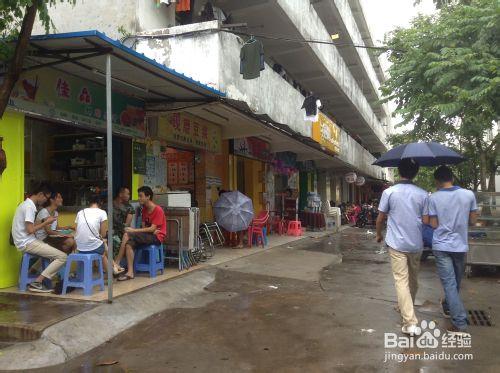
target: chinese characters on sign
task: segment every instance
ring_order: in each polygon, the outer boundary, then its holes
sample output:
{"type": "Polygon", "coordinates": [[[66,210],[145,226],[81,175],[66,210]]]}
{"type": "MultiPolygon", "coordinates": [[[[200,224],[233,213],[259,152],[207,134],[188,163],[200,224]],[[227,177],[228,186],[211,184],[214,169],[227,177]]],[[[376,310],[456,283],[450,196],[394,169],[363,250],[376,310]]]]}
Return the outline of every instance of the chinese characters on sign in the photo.
{"type": "MultiPolygon", "coordinates": [[[[50,118],[68,121],[95,129],[104,129],[106,125],[106,92],[102,86],[55,70],[43,69],[23,73],[13,89],[9,102],[10,106],[19,110],[36,113],[50,118]]],[[[112,119],[114,131],[121,134],[141,138],[145,138],[145,113],[143,101],[114,92],[112,92],[112,119]]]]}
{"type": "Polygon", "coordinates": [[[340,128],[330,119],[327,116],[320,112],[318,121],[314,122],[312,125],[312,138],[328,150],[336,154],[340,154],[340,128]]]}
{"type": "Polygon", "coordinates": [[[164,140],[197,148],[209,151],[216,153],[220,153],[221,149],[221,129],[216,125],[206,121],[196,118],[184,113],[173,113],[169,115],[159,118],[159,137],[164,140]]]}

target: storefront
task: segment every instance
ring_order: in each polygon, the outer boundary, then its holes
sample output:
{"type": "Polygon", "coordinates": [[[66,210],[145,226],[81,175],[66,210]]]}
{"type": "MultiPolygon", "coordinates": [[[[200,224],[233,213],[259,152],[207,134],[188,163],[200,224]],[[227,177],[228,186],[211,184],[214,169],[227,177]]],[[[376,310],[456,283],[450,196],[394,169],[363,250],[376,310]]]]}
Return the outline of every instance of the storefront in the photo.
{"type": "MultiPolygon", "coordinates": [[[[106,168],[107,156],[105,132],[106,125],[105,118],[105,90],[103,86],[52,69],[44,69],[24,74],[12,91],[9,107],[25,114],[23,123],[24,143],[24,180],[23,191],[25,195],[34,183],[48,182],[54,190],[61,193],[65,202],[60,219],[62,225],[73,223],[74,213],[86,205],[91,194],[108,195],[106,168]]],[[[144,101],[114,92],[111,97],[114,103],[112,117],[114,129],[113,146],[113,157],[115,165],[113,173],[113,189],[123,186],[132,187],[132,139],[143,139],[145,135],[145,122],[144,101]]]]}
{"type": "MultiPolygon", "coordinates": [[[[301,206],[305,204],[305,200],[309,192],[314,193],[318,193],[323,204],[327,203],[340,197],[340,186],[332,175],[325,171],[318,172],[317,167],[311,167],[306,164],[302,167],[301,180],[301,187],[308,188],[305,192],[301,188],[301,206]]],[[[323,113],[319,113],[318,121],[312,123],[312,138],[321,145],[326,152],[332,155],[340,155],[340,130],[333,120],[332,120],[323,113]]]]}
{"type": "Polygon", "coordinates": [[[213,123],[184,112],[174,112],[157,118],[158,132],[152,145],[148,146],[151,166],[146,170],[147,174],[143,182],[155,185],[159,193],[170,191],[186,191],[191,194],[192,206],[200,207],[200,218],[202,222],[213,220],[213,203],[218,199],[218,190],[228,186],[228,167],[223,165],[228,165],[228,143],[222,141],[221,128],[213,123]],[[155,171],[159,169],[165,170],[165,174],[155,171]]]}
{"type": "MultiPolygon", "coordinates": [[[[53,69],[41,69],[23,74],[13,89],[7,112],[2,120],[1,134],[8,149],[15,143],[15,149],[9,149],[8,167],[1,180],[0,189],[5,198],[2,202],[2,210],[9,211],[0,217],[2,232],[9,232],[13,211],[35,183],[45,182],[64,197],[64,206],[60,208],[59,225],[73,225],[76,212],[86,206],[90,196],[96,193],[106,197],[108,193],[106,167],[107,162],[105,108],[105,87],[53,69]],[[9,207],[4,210],[4,201],[9,207]],[[16,201],[11,207],[10,201],[16,201]]],[[[132,139],[143,139],[145,135],[145,122],[144,101],[118,93],[113,92],[113,156],[113,189],[122,186],[131,187],[133,182],[132,159],[132,139]]],[[[13,249],[7,256],[0,280],[0,287],[11,284],[17,277],[19,254],[13,249]]]]}
{"type": "Polygon", "coordinates": [[[271,171],[273,176],[274,184],[274,210],[283,215],[291,220],[295,220],[295,216],[298,212],[299,184],[299,175],[298,164],[296,160],[297,156],[294,152],[281,152],[273,154],[271,171]]]}
{"type": "MultiPolygon", "coordinates": [[[[185,77],[149,59],[96,31],[86,31],[71,34],[47,35],[33,38],[28,47],[32,53],[24,72],[12,92],[8,108],[0,120],[0,135],[7,160],[7,167],[0,176],[0,192],[3,197],[0,213],[0,288],[17,285],[20,253],[9,244],[8,237],[16,207],[22,202],[31,184],[38,181],[49,181],[64,197],[65,207],[59,218],[60,225],[73,224],[76,211],[86,204],[90,195],[96,193],[111,197],[112,190],[121,185],[129,186],[133,193],[132,198],[137,198],[137,188],[159,175],[150,168],[161,164],[148,158],[150,149],[164,156],[175,153],[146,139],[145,103],[164,99],[208,101],[221,97],[222,93],[185,77]],[[113,184],[109,185],[107,172],[112,169],[113,184]],[[113,134],[113,141],[107,141],[107,133],[113,134]],[[109,116],[107,106],[112,108],[109,116]],[[113,167],[107,161],[111,158],[113,167]]],[[[108,300],[112,298],[111,286],[108,290],[108,300]]],[[[167,188],[166,183],[160,183],[161,188],[167,188]]]]}
{"type": "Polygon", "coordinates": [[[246,137],[229,141],[231,149],[230,172],[230,176],[231,184],[230,189],[237,190],[251,198],[253,202],[255,212],[257,213],[265,209],[272,209],[272,201],[274,197],[274,190],[268,189],[273,183],[269,178],[271,156],[269,143],[256,137],[246,137]]]}

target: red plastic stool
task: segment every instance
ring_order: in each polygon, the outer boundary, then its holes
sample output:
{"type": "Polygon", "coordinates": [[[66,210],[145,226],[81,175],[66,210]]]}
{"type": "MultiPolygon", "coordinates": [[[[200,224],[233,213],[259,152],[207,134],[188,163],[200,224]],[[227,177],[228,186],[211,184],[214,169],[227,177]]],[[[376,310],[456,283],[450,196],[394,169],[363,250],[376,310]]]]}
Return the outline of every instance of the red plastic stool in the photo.
{"type": "Polygon", "coordinates": [[[287,234],[290,236],[301,236],[302,234],[302,232],[301,221],[295,220],[297,221],[289,221],[288,223],[287,234]]]}

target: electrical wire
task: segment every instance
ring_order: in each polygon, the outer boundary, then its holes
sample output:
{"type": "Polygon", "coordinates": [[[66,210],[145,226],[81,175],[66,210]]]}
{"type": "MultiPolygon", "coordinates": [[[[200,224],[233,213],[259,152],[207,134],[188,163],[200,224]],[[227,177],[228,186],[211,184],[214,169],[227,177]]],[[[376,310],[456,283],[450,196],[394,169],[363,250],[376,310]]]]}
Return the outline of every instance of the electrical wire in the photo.
{"type": "Polygon", "coordinates": [[[287,37],[281,36],[275,36],[262,34],[258,34],[239,31],[222,29],[220,31],[234,34],[244,36],[262,38],[260,39],[275,40],[289,42],[309,44],[320,44],[333,45],[338,47],[343,46],[349,46],[357,48],[373,49],[376,50],[387,51],[392,49],[386,46],[372,46],[360,45],[348,43],[338,43],[331,41],[320,40],[312,39],[295,39],[287,37]]]}
{"type": "Polygon", "coordinates": [[[256,37],[261,39],[281,41],[294,43],[311,44],[315,44],[332,45],[338,47],[350,47],[377,50],[383,52],[389,51],[402,52],[391,48],[387,46],[372,46],[360,45],[352,43],[339,43],[331,41],[312,39],[297,39],[284,36],[278,36],[266,34],[259,34],[227,29],[221,28],[223,29],[194,30],[178,34],[148,35],[135,35],[128,38],[145,39],[160,39],[194,35],[200,33],[205,33],[208,31],[224,32],[234,34],[239,36],[256,37]]]}

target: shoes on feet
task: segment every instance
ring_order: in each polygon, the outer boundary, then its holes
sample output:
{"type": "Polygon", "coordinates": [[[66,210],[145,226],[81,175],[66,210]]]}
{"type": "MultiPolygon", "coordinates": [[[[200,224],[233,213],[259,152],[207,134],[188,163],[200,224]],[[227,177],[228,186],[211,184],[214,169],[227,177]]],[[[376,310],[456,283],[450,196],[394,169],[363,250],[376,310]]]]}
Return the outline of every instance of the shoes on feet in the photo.
{"type": "Polygon", "coordinates": [[[413,335],[419,334],[420,330],[420,328],[416,325],[405,325],[402,327],[402,331],[404,334],[413,335]]]}
{"type": "Polygon", "coordinates": [[[33,282],[28,285],[28,289],[30,292],[45,293],[52,293],[53,291],[53,289],[47,287],[41,282],[33,282]]]}
{"type": "Polygon", "coordinates": [[[470,337],[470,333],[469,333],[465,330],[460,329],[453,325],[452,325],[447,328],[447,333],[453,335],[466,337],[470,337]]]}

